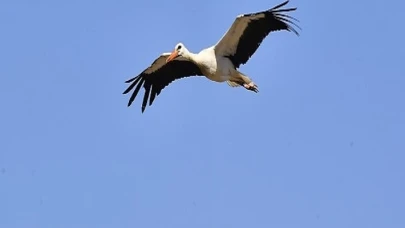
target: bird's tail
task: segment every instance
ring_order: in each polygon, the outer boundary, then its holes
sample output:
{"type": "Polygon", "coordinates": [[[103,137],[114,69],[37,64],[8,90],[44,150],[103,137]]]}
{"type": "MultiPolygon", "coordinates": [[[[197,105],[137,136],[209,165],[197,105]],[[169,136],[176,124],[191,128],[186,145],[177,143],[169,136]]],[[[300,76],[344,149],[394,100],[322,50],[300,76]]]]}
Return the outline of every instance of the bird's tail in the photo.
{"type": "Polygon", "coordinates": [[[241,86],[241,84],[230,80],[228,80],[227,83],[230,87],[237,87],[241,86]]]}

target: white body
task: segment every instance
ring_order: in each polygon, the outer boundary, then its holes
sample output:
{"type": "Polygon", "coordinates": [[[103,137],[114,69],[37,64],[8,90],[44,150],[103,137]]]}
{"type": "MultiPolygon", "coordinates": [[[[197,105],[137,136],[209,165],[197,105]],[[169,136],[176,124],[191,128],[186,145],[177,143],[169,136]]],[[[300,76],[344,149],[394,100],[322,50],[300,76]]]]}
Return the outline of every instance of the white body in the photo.
{"type": "Polygon", "coordinates": [[[142,113],[144,110],[149,100],[149,106],[165,87],[175,80],[186,77],[197,76],[203,76],[212,81],[221,83],[226,81],[229,86],[234,87],[242,86],[247,89],[258,93],[258,86],[247,76],[237,70],[241,65],[246,63],[255,52],[265,37],[271,32],[279,31],[283,30],[298,33],[291,25],[297,25],[291,21],[296,19],[283,13],[296,10],[292,8],[281,9],[281,7],[287,4],[288,0],[270,9],[259,12],[238,15],[231,26],[217,43],[212,46],[202,50],[197,54],[189,52],[185,46],[181,43],[177,44],[171,53],[163,53],[146,69],[139,75],[126,81],[126,83],[131,83],[124,92],[124,94],[134,90],[128,102],[129,107],[132,103],[142,86],[145,90],[144,97],[142,103],[142,113]]]}
{"type": "Polygon", "coordinates": [[[227,58],[216,54],[214,47],[209,47],[211,48],[204,49],[197,54],[192,54],[190,60],[197,64],[205,76],[209,79],[216,82],[224,82],[230,80],[232,76],[237,74],[237,72],[231,61],[227,58]]]}

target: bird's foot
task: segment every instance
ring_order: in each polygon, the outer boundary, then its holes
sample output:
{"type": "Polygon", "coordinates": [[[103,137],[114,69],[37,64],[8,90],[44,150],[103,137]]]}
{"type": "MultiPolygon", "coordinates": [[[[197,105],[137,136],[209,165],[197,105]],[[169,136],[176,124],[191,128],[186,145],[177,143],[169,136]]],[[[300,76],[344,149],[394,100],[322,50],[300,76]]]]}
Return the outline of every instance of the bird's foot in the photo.
{"type": "Polygon", "coordinates": [[[248,84],[244,83],[243,86],[248,90],[253,91],[257,93],[258,91],[258,86],[253,83],[255,82],[251,82],[248,84]]]}

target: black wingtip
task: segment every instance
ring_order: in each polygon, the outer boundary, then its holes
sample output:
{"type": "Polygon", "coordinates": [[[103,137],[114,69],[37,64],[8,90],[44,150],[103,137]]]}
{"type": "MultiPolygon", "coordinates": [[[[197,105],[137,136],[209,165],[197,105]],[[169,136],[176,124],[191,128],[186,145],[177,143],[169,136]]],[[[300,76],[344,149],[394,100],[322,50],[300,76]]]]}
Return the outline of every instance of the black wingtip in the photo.
{"type": "Polygon", "coordinates": [[[289,0],[286,0],[286,1],[278,5],[273,7],[272,10],[279,8],[287,4],[288,4],[289,0]]]}
{"type": "Polygon", "coordinates": [[[124,93],[124,95],[128,93],[132,90],[135,85],[133,83],[132,85],[128,87],[125,91],[122,92],[123,95],[124,93]]]}
{"type": "Polygon", "coordinates": [[[137,77],[132,77],[134,78],[131,78],[125,81],[125,83],[129,83],[135,80],[137,77]]]}
{"type": "Polygon", "coordinates": [[[284,23],[287,27],[286,29],[291,32],[295,33],[298,37],[300,35],[298,31],[296,30],[298,29],[298,30],[302,31],[302,28],[297,24],[293,21],[289,19],[296,19],[292,17],[285,17],[289,15],[277,14],[276,13],[277,18],[284,23]],[[294,28],[294,27],[293,27],[294,25],[297,29],[294,28]]]}
{"type": "Polygon", "coordinates": [[[300,36],[299,32],[296,30],[302,30],[302,28],[297,24],[299,21],[299,20],[289,15],[283,13],[294,11],[298,8],[297,7],[282,9],[280,8],[285,5],[289,2],[288,0],[274,7],[270,10],[270,12],[275,18],[277,20],[283,23],[284,24],[283,29],[294,33],[298,36],[300,36]]]}

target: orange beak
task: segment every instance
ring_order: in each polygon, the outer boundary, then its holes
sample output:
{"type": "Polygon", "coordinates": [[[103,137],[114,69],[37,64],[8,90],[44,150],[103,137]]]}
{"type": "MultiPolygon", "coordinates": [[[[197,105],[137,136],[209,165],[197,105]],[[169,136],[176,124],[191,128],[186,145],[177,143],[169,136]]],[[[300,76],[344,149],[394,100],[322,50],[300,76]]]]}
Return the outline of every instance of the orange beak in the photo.
{"type": "Polygon", "coordinates": [[[170,56],[166,59],[166,63],[171,61],[177,57],[178,55],[178,51],[176,50],[172,52],[170,56]]]}

